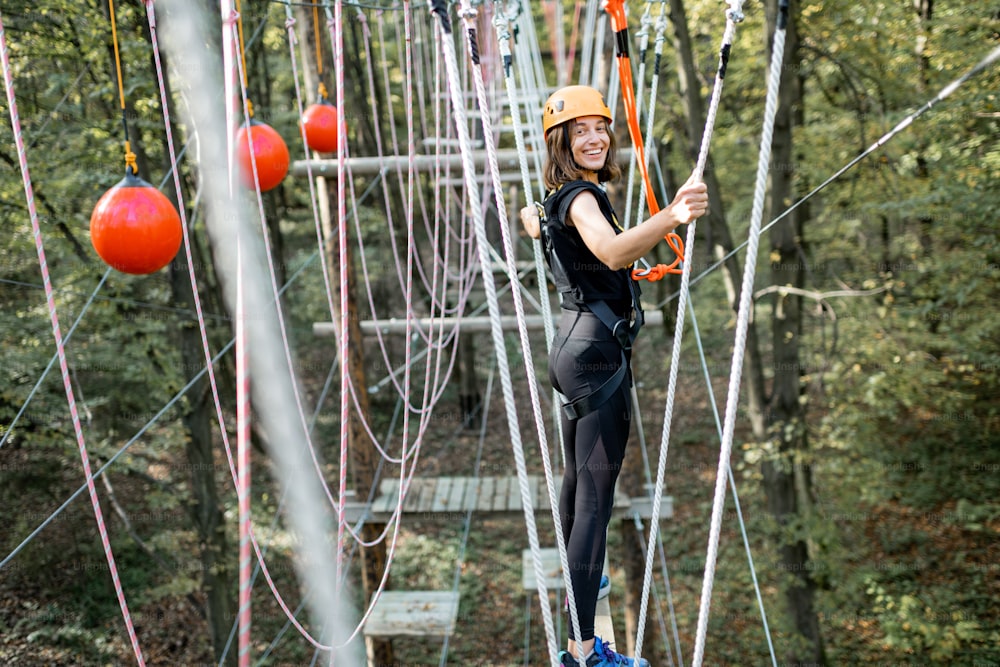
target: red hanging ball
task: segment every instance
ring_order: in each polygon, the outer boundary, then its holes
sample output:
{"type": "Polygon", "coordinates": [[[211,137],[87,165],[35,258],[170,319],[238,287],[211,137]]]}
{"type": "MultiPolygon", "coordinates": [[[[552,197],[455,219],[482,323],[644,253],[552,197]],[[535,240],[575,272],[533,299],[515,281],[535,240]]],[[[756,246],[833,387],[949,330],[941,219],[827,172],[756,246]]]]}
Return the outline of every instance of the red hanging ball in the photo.
{"type": "Polygon", "coordinates": [[[236,142],[237,158],[241,169],[242,179],[247,187],[253,189],[254,183],[250,153],[251,142],[257,170],[257,176],[261,191],[268,191],[279,185],[287,174],[290,160],[288,149],[280,135],[269,125],[252,120],[249,124],[241,127],[237,133],[236,142]]]}
{"type": "Polygon", "coordinates": [[[128,168],[125,178],[105,193],[95,205],[90,222],[91,242],[98,254],[110,267],[127,274],[141,275],[153,273],[170,263],[179,250],[182,239],[182,230],[179,215],[170,200],[149,183],[136,176],[128,168]]]}
{"type": "Polygon", "coordinates": [[[302,124],[305,132],[306,142],[310,149],[319,152],[336,152],[338,147],[338,129],[337,108],[327,102],[321,102],[309,106],[302,115],[302,124]]]}

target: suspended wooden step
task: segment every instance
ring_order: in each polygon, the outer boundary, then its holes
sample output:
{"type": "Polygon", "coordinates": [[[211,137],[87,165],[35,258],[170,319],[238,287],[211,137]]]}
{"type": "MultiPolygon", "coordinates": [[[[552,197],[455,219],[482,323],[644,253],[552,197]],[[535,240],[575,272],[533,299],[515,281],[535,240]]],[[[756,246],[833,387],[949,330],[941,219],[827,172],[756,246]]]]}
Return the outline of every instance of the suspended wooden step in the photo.
{"type": "Polygon", "coordinates": [[[418,636],[442,637],[453,635],[456,625],[459,603],[459,593],[451,591],[385,591],[379,597],[363,629],[366,641],[369,667],[376,667],[372,641],[373,637],[418,636]]]}
{"type": "Polygon", "coordinates": [[[451,591],[385,591],[379,597],[364,627],[363,631],[366,636],[390,637],[403,635],[414,636],[447,636],[453,634],[457,617],[459,602],[459,593],[451,591]]]}
{"type": "MultiPolygon", "coordinates": [[[[505,515],[515,519],[523,516],[520,488],[517,476],[503,477],[456,477],[412,478],[403,506],[403,513],[429,519],[463,520],[468,511],[505,515]]],[[[398,501],[398,478],[380,482],[378,494],[370,506],[353,496],[345,499],[344,510],[346,519],[352,523],[364,518],[369,522],[384,523],[390,519],[398,501]]],[[[630,498],[620,484],[615,495],[613,516],[620,518],[638,516],[645,519],[650,519],[652,504],[646,497],[630,498]]],[[[548,495],[543,477],[531,474],[528,478],[529,494],[532,507],[536,512],[549,510],[548,495]]],[[[661,501],[661,519],[672,518],[672,497],[665,495],[661,501]]],[[[561,477],[556,480],[556,495],[562,482],[561,477]]]]}

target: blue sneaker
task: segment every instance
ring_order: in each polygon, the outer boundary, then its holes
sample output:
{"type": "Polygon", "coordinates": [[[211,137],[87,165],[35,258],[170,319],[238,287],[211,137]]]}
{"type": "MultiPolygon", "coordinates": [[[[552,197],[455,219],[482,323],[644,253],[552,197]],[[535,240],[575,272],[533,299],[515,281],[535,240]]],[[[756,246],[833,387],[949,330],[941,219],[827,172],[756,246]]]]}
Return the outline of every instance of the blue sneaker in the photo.
{"type": "MultiPolygon", "coordinates": [[[[606,645],[600,637],[595,637],[594,651],[586,659],[585,667],[651,667],[647,659],[641,658],[638,663],[632,658],[619,654],[606,645]]],[[[566,651],[561,651],[558,655],[562,667],[580,667],[577,659],[566,651]]]]}
{"type": "MultiPolygon", "coordinates": [[[[649,661],[644,658],[640,658],[638,663],[633,659],[616,652],[599,637],[594,637],[594,652],[587,656],[587,663],[585,667],[649,667],[649,661]]],[[[570,655],[567,651],[559,651],[559,664],[565,667],[581,667],[575,656],[570,655]]]]}
{"type": "MultiPolygon", "coordinates": [[[[606,575],[602,575],[597,599],[601,599],[606,597],[609,595],[611,586],[609,577],[606,575]]],[[[567,595],[564,600],[564,612],[568,612],[568,608],[569,600],[567,595]]]]}
{"type": "Polygon", "coordinates": [[[609,577],[606,575],[602,575],[600,586],[598,594],[597,599],[601,599],[606,597],[609,595],[611,586],[609,577]]]}

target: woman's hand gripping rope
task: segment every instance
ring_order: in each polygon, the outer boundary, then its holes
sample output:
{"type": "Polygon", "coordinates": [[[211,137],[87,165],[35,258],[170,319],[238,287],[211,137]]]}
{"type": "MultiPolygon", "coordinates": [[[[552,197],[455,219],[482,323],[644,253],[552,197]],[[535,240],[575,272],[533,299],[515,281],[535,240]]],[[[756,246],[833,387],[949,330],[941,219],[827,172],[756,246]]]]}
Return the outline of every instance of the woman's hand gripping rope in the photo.
{"type": "Polygon", "coordinates": [[[533,205],[524,206],[520,211],[520,219],[525,230],[532,239],[539,239],[541,235],[540,221],[544,214],[544,207],[539,202],[533,202],[533,205]]]}
{"type": "MultiPolygon", "coordinates": [[[[678,225],[690,223],[708,213],[708,201],[707,186],[692,174],[687,181],[677,192],[669,208],[678,225]]],[[[670,232],[664,238],[677,257],[670,265],[660,264],[651,267],[645,260],[640,258],[639,262],[645,267],[632,269],[632,277],[635,281],[644,279],[652,282],[660,280],[668,274],[680,274],[682,270],[681,263],[684,256],[684,245],[680,236],[674,232],[670,232]]]]}

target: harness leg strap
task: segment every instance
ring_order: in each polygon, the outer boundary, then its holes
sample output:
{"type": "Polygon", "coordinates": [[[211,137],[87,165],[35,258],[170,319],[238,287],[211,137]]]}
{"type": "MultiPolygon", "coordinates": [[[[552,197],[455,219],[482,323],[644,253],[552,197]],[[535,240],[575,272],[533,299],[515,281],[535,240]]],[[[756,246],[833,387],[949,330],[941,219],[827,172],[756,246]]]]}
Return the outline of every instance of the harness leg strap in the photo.
{"type": "Polygon", "coordinates": [[[573,401],[564,403],[562,408],[567,419],[574,421],[583,417],[597,409],[617,392],[626,378],[627,372],[627,360],[623,351],[620,366],[602,385],[592,392],[573,401]]]}

